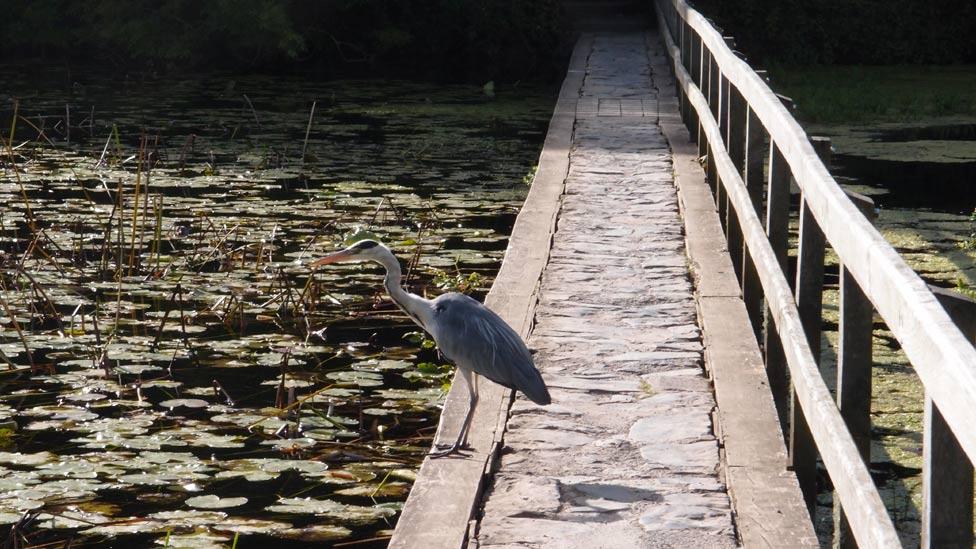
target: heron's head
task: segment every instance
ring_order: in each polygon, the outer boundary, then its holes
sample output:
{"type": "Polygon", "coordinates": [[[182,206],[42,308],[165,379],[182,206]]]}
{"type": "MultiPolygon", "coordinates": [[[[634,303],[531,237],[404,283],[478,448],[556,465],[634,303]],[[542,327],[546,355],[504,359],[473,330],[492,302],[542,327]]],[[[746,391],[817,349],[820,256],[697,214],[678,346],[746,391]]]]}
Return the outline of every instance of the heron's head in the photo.
{"type": "Polygon", "coordinates": [[[369,239],[365,240],[361,240],[342,250],[333,253],[313,262],[309,265],[313,270],[323,265],[341,262],[350,262],[373,261],[384,263],[384,260],[392,257],[392,253],[388,248],[378,241],[369,239]]]}

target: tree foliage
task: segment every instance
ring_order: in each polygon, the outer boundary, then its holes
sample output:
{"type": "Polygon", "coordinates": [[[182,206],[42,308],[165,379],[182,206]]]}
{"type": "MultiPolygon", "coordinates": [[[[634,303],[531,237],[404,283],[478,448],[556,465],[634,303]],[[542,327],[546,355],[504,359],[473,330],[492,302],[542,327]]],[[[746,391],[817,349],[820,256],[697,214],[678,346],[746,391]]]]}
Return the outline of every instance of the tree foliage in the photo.
{"type": "Polygon", "coordinates": [[[557,0],[102,0],[81,3],[73,0],[4,0],[6,16],[0,23],[0,34],[6,38],[1,54],[6,60],[43,58],[57,61],[109,63],[118,66],[159,69],[316,67],[339,72],[384,70],[394,73],[434,75],[465,80],[515,79],[554,75],[566,48],[563,21],[557,0]]]}
{"type": "Polygon", "coordinates": [[[794,64],[925,64],[976,63],[976,3],[971,0],[934,0],[921,2],[916,0],[695,0],[693,4],[735,37],[741,49],[758,61],[794,64]]]}

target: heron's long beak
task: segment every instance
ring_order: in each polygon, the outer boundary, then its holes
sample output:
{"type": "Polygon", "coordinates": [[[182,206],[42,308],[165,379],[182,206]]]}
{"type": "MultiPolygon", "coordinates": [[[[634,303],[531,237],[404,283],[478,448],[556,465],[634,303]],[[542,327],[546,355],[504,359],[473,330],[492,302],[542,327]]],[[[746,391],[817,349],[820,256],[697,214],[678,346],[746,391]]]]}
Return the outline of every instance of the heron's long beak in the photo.
{"type": "Polygon", "coordinates": [[[321,266],[342,261],[354,255],[353,253],[348,250],[343,250],[333,253],[311,263],[309,267],[314,270],[321,266]]]}

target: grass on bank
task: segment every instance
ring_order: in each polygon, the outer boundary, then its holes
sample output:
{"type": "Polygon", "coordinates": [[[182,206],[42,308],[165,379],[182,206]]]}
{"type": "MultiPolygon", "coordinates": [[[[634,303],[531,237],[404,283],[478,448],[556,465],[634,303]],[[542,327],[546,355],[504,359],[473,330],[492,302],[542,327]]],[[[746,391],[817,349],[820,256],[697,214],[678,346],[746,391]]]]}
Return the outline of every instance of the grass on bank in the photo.
{"type": "Polygon", "coordinates": [[[797,105],[797,117],[807,123],[830,124],[861,124],[879,122],[915,121],[935,117],[958,116],[976,116],[976,93],[973,86],[976,81],[976,65],[922,66],[836,66],[778,67],[770,71],[774,90],[792,98],[797,105]]]}

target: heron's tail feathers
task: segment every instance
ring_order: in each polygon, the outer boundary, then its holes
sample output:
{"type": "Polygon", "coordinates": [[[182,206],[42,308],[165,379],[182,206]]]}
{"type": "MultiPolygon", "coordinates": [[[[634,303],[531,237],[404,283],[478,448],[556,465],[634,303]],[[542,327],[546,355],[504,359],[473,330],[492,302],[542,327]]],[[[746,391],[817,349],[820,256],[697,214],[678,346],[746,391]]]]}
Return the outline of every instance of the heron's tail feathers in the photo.
{"type": "Polygon", "coordinates": [[[530,368],[523,368],[520,372],[517,388],[536,404],[541,405],[547,405],[551,403],[551,397],[544,381],[536,368],[530,365],[530,368]]]}

